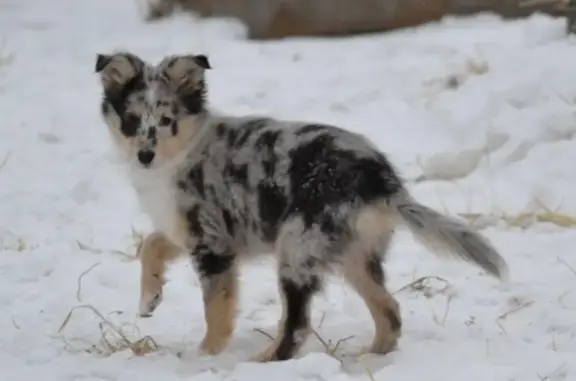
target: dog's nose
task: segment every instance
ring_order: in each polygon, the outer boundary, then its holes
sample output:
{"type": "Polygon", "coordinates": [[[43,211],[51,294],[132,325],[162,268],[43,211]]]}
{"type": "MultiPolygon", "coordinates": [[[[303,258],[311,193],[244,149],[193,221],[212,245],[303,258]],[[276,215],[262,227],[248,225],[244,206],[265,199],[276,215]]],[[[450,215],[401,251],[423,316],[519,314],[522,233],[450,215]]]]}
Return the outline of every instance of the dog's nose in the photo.
{"type": "Polygon", "coordinates": [[[155,153],[152,151],[144,150],[146,151],[139,151],[138,154],[138,159],[140,163],[144,165],[148,165],[151,163],[155,156],[155,153]]]}

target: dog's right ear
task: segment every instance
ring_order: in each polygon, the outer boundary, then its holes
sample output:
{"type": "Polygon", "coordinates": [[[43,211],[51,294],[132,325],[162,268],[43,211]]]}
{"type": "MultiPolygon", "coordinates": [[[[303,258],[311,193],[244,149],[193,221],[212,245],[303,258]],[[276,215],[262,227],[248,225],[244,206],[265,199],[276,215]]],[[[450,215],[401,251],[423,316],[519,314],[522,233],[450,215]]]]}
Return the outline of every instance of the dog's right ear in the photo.
{"type": "Polygon", "coordinates": [[[120,52],[112,54],[97,54],[96,57],[94,69],[100,76],[103,87],[107,91],[116,91],[122,89],[128,82],[142,74],[144,69],[145,64],[144,61],[137,56],[127,52],[120,52]]]}

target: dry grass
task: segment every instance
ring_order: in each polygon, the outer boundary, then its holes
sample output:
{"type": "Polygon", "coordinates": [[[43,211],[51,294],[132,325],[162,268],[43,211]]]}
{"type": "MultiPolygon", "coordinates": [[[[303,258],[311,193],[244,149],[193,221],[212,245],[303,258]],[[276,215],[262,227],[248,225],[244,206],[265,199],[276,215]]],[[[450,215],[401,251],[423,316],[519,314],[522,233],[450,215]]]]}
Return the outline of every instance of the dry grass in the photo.
{"type": "MultiPolygon", "coordinates": [[[[86,352],[106,357],[118,352],[128,349],[136,356],[142,356],[156,351],[161,348],[151,336],[145,336],[135,340],[129,338],[122,327],[129,326],[139,331],[137,325],[126,323],[120,326],[115,325],[93,306],[89,304],[84,304],[73,307],[68,314],[57,332],[61,335],[76,311],[83,309],[91,311],[101,320],[99,324],[100,335],[100,339],[98,343],[93,343],[87,348],[82,349],[86,352]]],[[[69,342],[62,336],[68,348],[70,348],[69,342]]]]}
{"type": "Polygon", "coordinates": [[[460,217],[466,220],[471,226],[484,227],[488,225],[492,225],[496,222],[504,222],[507,227],[516,228],[527,229],[532,227],[538,223],[550,223],[558,227],[565,228],[571,228],[576,227],[576,216],[571,215],[558,212],[553,212],[545,210],[537,210],[528,212],[521,212],[513,214],[502,212],[497,212],[488,214],[476,213],[455,213],[460,217]]]}
{"type": "MultiPolygon", "coordinates": [[[[343,360],[335,354],[339,348],[341,344],[355,337],[354,335],[339,339],[334,342],[330,339],[326,340],[320,335],[316,329],[312,328],[311,331],[325,349],[325,353],[339,361],[342,365],[343,360]]],[[[274,341],[274,337],[270,334],[263,330],[259,328],[254,328],[254,331],[267,337],[269,340],[274,341]]]]}
{"type": "Polygon", "coordinates": [[[443,278],[438,276],[424,276],[419,278],[418,278],[394,291],[393,295],[407,290],[420,293],[427,298],[431,298],[436,295],[446,295],[446,303],[444,311],[441,317],[433,313],[432,318],[435,323],[443,327],[444,327],[450,310],[450,306],[454,295],[450,294],[451,286],[450,282],[443,278]],[[433,287],[430,283],[431,280],[440,283],[441,287],[433,287]]]}
{"type": "Polygon", "coordinates": [[[418,278],[394,291],[393,294],[396,294],[406,290],[409,290],[414,292],[418,292],[425,296],[426,298],[430,298],[436,295],[446,294],[451,287],[450,282],[443,278],[438,276],[425,276],[418,278]],[[438,288],[433,287],[430,283],[431,280],[434,280],[442,284],[442,286],[438,288]]]}
{"type": "Polygon", "coordinates": [[[131,227],[132,242],[129,249],[123,250],[105,250],[88,244],[79,240],[76,241],[77,246],[81,251],[88,252],[94,254],[101,254],[105,252],[120,256],[124,261],[133,261],[138,259],[140,250],[144,239],[144,235],[140,232],[131,227]]]}
{"type": "MultiPolygon", "coordinates": [[[[484,228],[502,223],[509,228],[515,228],[528,229],[539,223],[549,223],[561,228],[572,228],[576,227],[576,215],[572,215],[561,210],[562,204],[553,209],[537,197],[533,197],[521,211],[516,213],[509,213],[504,211],[495,201],[495,191],[490,187],[491,209],[486,212],[481,213],[477,212],[472,212],[472,199],[467,193],[463,194],[467,197],[466,204],[466,212],[461,212],[451,213],[446,206],[442,198],[438,193],[437,195],[444,213],[448,215],[453,214],[463,219],[471,226],[478,228],[484,228]]],[[[458,181],[461,177],[451,178],[436,177],[428,175],[420,175],[412,181],[418,183],[425,181],[430,181],[441,180],[449,183],[459,188],[458,181]]],[[[474,70],[482,72],[489,69],[484,69],[480,62],[468,61],[469,70],[474,70]]],[[[490,152],[486,149],[482,149],[482,155],[488,162],[488,166],[487,170],[491,172],[490,163],[490,152]]],[[[416,163],[423,174],[427,172],[421,158],[417,158],[416,163]]],[[[576,105],[576,100],[572,101],[560,95],[557,96],[568,105],[576,105]]]]}
{"type": "MultiPolygon", "coordinates": [[[[326,354],[339,361],[342,366],[344,363],[342,359],[336,353],[339,348],[341,344],[355,337],[354,335],[339,339],[334,343],[329,339],[327,340],[320,335],[316,329],[312,328],[312,332],[313,334],[323,346],[326,354]]],[[[366,362],[364,358],[364,354],[360,354],[358,359],[363,368],[366,375],[370,381],[375,381],[374,375],[366,362]]],[[[274,337],[268,333],[263,330],[258,328],[254,328],[254,331],[266,336],[269,340],[273,341],[274,337]]],[[[323,314],[318,325],[318,330],[322,325],[324,320],[325,314],[323,314]]]]}
{"type": "Polygon", "coordinates": [[[354,335],[339,339],[334,343],[331,339],[325,340],[317,331],[317,330],[312,328],[312,332],[319,341],[323,346],[327,354],[336,359],[342,363],[342,359],[336,356],[336,352],[341,344],[355,337],[354,335]]]}
{"type": "Polygon", "coordinates": [[[563,265],[576,276],[576,269],[573,267],[566,261],[558,256],[557,257],[557,261],[561,264],[563,265]]]}
{"type": "MultiPolygon", "coordinates": [[[[576,309],[576,305],[574,306],[569,306],[565,299],[566,299],[566,297],[574,293],[575,292],[573,289],[569,289],[561,294],[557,299],[559,304],[563,309],[568,310],[575,311],[576,309]]],[[[563,259],[559,257],[557,257],[558,262],[566,267],[572,274],[576,276],[576,269],[566,261],[563,259]]]]}
{"type": "Polygon", "coordinates": [[[76,297],[79,302],[83,301],[82,300],[81,296],[82,278],[99,265],[100,265],[100,262],[97,262],[81,273],[77,280],[77,288],[76,297]]]}
{"type": "MultiPolygon", "coordinates": [[[[553,209],[548,206],[538,198],[534,197],[522,210],[516,213],[509,213],[504,211],[494,202],[492,202],[492,210],[484,213],[464,212],[451,213],[443,202],[442,198],[439,197],[442,208],[445,214],[454,214],[464,220],[471,226],[477,228],[484,228],[502,223],[508,228],[519,228],[525,230],[531,228],[540,223],[549,223],[557,227],[564,228],[572,228],[576,227],[576,216],[561,212],[561,204],[553,209]]],[[[467,209],[471,210],[471,199],[467,200],[467,209]]]]}
{"type": "Polygon", "coordinates": [[[505,312],[499,315],[495,320],[495,322],[501,330],[508,337],[508,333],[503,324],[504,322],[509,316],[529,307],[530,306],[534,304],[534,301],[525,301],[527,302],[517,303],[511,308],[505,312]]]}
{"type": "Polygon", "coordinates": [[[564,368],[566,365],[566,363],[563,363],[561,364],[551,372],[548,374],[543,376],[538,373],[537,374],[538,377],[540,381],[546,381],[555,379],[555,376],[560,374],[564,369],[564,368]]]}
{"type": "MultiPolygon", "coordinates": [[[[115,324],[96,308],[90,304],[81,304],[71,308],[58,330],[61,338],[64,342],[67,349],[74,351],[80,351],[105,357],[109,356],[115,353],[129,349],[133,355],[142,356],[157,351],[161,348],[151,336],[145,336],[135,339],[131,339],[125,331],[125,327],[130,327],[135,331],[137,336],[141,336],[138,326],[134,323],[123,323],[118,326],[115,324]],[[63,333],[74,315],[79,310],[88,310],[98,317],[100,321],[98,325],[100,333],[100,339],[95,343],[88,343],[87,347],[79,349],[73,348],[68,340],[64,337],[63,333]]],[[[81,291],[83,277],[89,273],[101,263],[97,262],[81,273],[77,280],[77,288],[76,297],[78,302],[82,302],[81,291]]],[[[113,311],[107,315],[113,314],[122,315],[123,311],[113,311]]]]}

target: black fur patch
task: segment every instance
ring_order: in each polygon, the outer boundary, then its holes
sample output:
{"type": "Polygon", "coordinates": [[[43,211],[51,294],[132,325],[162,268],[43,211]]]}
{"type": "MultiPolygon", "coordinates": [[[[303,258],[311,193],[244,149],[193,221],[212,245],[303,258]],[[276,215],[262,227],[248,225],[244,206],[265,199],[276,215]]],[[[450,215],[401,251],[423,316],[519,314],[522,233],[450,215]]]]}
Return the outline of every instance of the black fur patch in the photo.
{"type": "Polygon", "coordinates": [[[192,254],[196,262],[199,275],[203,278],[209,278],[212,276],[218,275],[223,273],[231,268],[235,259],[235,255],[224,253],[214,253],[207,245],[199,244],[192,254]]]}
{"type": "Polygon", "coordinates": [[[236,165],[231,162],[228,162],[225,167],[224,171],[226,176],[236,183],[246,188],[248,187],[248,165],[246,164],[236,165]]]}
{"type": "Polygon", "coordinates": [[[233,217],[231,213],[226,209],[222,209],[222,214],[225,225],[228,233],[232,236],[234,236],[237,223],[237,222],[233,217]]]}
{"type": "Polygon", "coordinates": [[[204,191],[207,200],[211,200],[216,202],[218,198],[217,195],[216,189],[214,185],[206,185],[205,188],[205,193],[204,191]]]}
{"type": "Polygon", "coordinates": [[[109,89],[105,89],[104,94],[104,98],[111,106],[121,118],[123,117],[126,109],[126,102],[129,96],[134,93],[138,91],[143,91],[147,88],[141,73],[127,82],[124,86],[118,87],[113,87],[109,89]]]}
{"type": "Polygon", "coordinates": [[[97,54],[95,66],[95,72],[98,73],[102,71],[108,64],[110,61],[112,57],[108,55],[101,54],[97,54]]]}
{"type": "Polygon", "coordinates": [[[140,118],[134,115],[128,114],[121,117],[121,127],[120,129],[122,134],[127,137],[132,137],[136,136],[140,126],[140,122],[141,122],[140,118]]]}
{"type": "Polygon", "coordinates": [[[349,234],[347,222],[345,218],[338,218],[332,213],[328,212],[322,213],[318,216],[318,221],[320,229],[323,233],[329,237],[337,237],[340,239],[349,234]]]}
{"type": "Polygon", "coordinates": [[[160,126],[168,126],[172,124],[173,120],[172,118],[166,116],[162,116],[159,122],[160,126]]]}
{"type": "Polygon", "coordinates": [[[188,173],[188,177],[191,182],[192,186],[196,189],[201,198],[205,198],[204,176],[204,172],[201,164],[196,164],[188,173]]]}
{"type": "Polygon", "coordinates": [[[269,119],[262,118],[260,119],[255,119],[245,123],[239,128],[237,138],[235,139],[234,146],[236,148],[240,148],[257,132],[263,129],[266,125],[269,119]]]}
{"type": "Polygon", "coordinates": [[[209,60],[207,56],[202,54],[198,54],[200,55],[195,55],[194,58],[195,62],[201,67],[205,69],[211,69],[211,64],[210,66],[209,60]]]}
{"type": "Polygon", "coordinates": [[[177,183],[177,188],[185,192],[189,190],[189,187],[186,181],[182,180],[178,180],[177,183]]]}
{"type": "Polygon", "coordinates": [[[104,90],[104,94],[101,106],[101,112],[105,115],[111,111],[111,107],[121,119],[121,133],[127,137],[135,137],[140,126],[140,118],[135,115],[126,114],[127,98],[136,92],[145,90],[146,86],[143,79],[143,75],[139,74],[127,82],[125,85],[117,87],[112,87],[104,90]]]}
{"type": "Polygon", "coordinates": [[[281,361],[289,359],[293,357],[297,348],[297,343],[294,336],[297,332],[308,328],[309,315],[307,311],[312,298],[315,292],[319,291],[319,280],[315,278],[309,283],[301,287],[288,279],[281,279],[280,283],[286,302],[286,320],[284,323],[282,339],[276,351],[275,356],[277,360],[281,361]]]}
{"type": "Polygon", "coordinates": [[[190,91],[183,92],[178,96],[182,104],[190,114],[198,114],[204,111],[205,103],[205,97],[206,93],[203,81],[202,83],[200,83],[201,88],[190,91]]]}
{"type": "Polygon", "coordinates": [[[265,131],[261,133],[258,137],[255,142],[255,147],[259,150],[266,149],[273,150],[281,134],[280,129],[275,131],[265,131]]]}
{"type": "Polygon", "coordinates": [[[277,143],[281,133],[278,129],[277,131],[265,131],[256,139],[255,144],[256,149],[262,152],[262,164],[265,175],[269,177],[273,177],[275,173],[278,160],[278,158],[274,151],[274,147],[277,143]]]}
{"type": "Polygon", "coordinates": [[[107,99],[103,99],[101,103],[101,112],[104,116],[105,115],[109,114],[111,106],[107,99]]]}
{"type": "Polygon", "coordinates": [[[227,138],[227,142],[228,148],[232,148],[234,146],[238,133],[237,129],[231,128],[229,130],[228,128],[227,138]]]}
{"type": "Polygon", "coordinates": [[[355,204],[359,202],[368,203],[379,198],[387,198],[399,191],[401,186],[390,165],[376,158],[370,158],[358,157],[355,152],[338,148],[334,143],[335,137],[328,134],[321,134],[310,141],[299,146],[290,151],[289,155],[291,163],[288,173],[291,181],[291,194],[293,198],[291,213],[301,213],[307,227],[316,222],[327,206],[345,203],[355,204]]]}
{"type": "Polygon", "coordinates": [[[154,145],[156,143],[157,137],[157,131],[156,127],[151,127],[148,129],[148,133],[147,138],[153,141],[154,145]]]}
{"type": "Polygon", "coordinates": [[[226,133],[228,129],[226,125],[223,123],[219,123],[216,127],[216,134],[219,139],[223,138],[226,133]]]}
{"type": "Polygon", "coordinates": [[[257,187],[257,192],[259,215],[261,222],[263,238],[270,243],[277,238],[278,229],[288,205],[288,201],[282,189],[273,183],[265,182],[260,182],[257,187]]]}
{"type": "Polygon", "coordinates": [[[200,205],[195,205],[186,212],[186,217],[190,231],[196,238],[200,238],[203,236],[204,232],[202,225],[200,221],[200,205]]]}
{"type": "Polygon", "coordinates": [[[273,177],[276,170],[276,165],[278,161],[278,158],[272,152],[267,158],[262,160],[262,164],[265,175],[270,178],[273,177]]]}

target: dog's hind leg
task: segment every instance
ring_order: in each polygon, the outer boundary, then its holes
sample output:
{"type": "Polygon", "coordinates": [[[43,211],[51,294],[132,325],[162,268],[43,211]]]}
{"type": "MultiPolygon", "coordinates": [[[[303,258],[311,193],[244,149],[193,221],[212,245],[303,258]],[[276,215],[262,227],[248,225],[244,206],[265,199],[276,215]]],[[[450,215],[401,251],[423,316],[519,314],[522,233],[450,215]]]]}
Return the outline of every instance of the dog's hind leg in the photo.
{"type": "Polygon", "coordinates": [[[390,231],[383,245],[384,251],[375,252],[353,247],[346,255],[343,264],[345,278],[363,299],[372,316],[376,332],[369,352],[384,354],[394,349],[401,334],[401,318],[399,304],[396,300],[388,291],[385,286],[385,273],[382,263],[385,252],[389,245],[392,234],[390,231]]]}
{"type": "Polygon", "coordinates": [[[263,362],[288,360],[294,356],[305,342],[311,332],[310,323],[310,308],[313,295],[320,289],[320,281],[318,277],[314,276],[308,281],[304,283],[296,282],[291,278],[280,275],[279,284],[279,290],[282,303],[282,315],[278,325],[278,331],[275,339],[272,343],[265,351],[254,358],[255,361],[263,362]]]}
{"type": "Polygon", "coordinates": [[[236,255],[230,252],[215,251],[208,246],[200,243],[192,255],[194,264],[199,274],[203,295],[206,332],[203,340],[200,345],[200,349],[204,354],[215,355],[221,352],[227,345],[234,331],[238,292],[238,271],[236,261],[236,255]]]}
{"type": "Polygon", "coordinates": [[[305,342],[311,332],[310,319],[310,312],[313,296],[322,288],[323,274],[326,270],[325,266],[330,240],[318,227],[306,227],[302,218],[294,218],[286,223],[281,230],[276,245],[278,256],[278,288],[282,305],[282,314],[277,326],[277,334],[275,339],[265,351],[252,359],[262,362],[287,360],[293,358],[305,342]]]}

